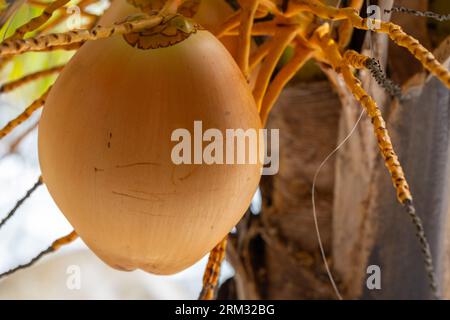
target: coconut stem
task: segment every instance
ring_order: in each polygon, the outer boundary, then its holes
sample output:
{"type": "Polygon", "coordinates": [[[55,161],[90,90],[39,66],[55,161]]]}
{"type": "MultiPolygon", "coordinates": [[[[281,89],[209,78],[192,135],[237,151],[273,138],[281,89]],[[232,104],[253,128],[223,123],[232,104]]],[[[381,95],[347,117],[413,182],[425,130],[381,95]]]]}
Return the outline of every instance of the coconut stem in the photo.
{"type": "Polygon", "coordinates": [[[78,238],[77,232],[73,231],[71,233],[63,237],[56,240],[46,249],[42,251],[29,262],[25,264],[16,267],[0,274],[0,279],[16,272],[27,268],[33,265],[43,257],[51,253],[56,251],[62,247],[71,243],[78,238]]]}
{"type": "Polygon", "coordinates": [[[26,75],[20,78],[4,84],[0,86],[0,93],[6,93],[11,91],[17,88],[27,84],[33,81],[38,80],[44,77],[51,75],[57,74],[62,70],[64,66],[60,65],[61,66],[57,66],[50,68],[42,70],[29,74],[26,75]]]}
{"type": "Polygon", "coordinates": [[[270,112],[275,103],[280,95],[282,91],[287,84],[298,72],[311,57],[313,53],[311,49],[305,47],[299,44],[295,49],[294,54],[290,61],[281,69],[270,84],[263,98],[262,105],[260,112],[260,116],[264,127],[265,126],[270,112]]]}
{"type": "Polygon", "coordinates": [[[44,10],[41,15],[34,18],[27,23],[21,26],[17,29],[13,35],[8,38],[9,40],[14,39],[22,39],[25,35],[27,33],[35,30],[47,22],[52,16],[54,12],[62,7],[67,4],[70,0],[57,0],[50,3],[44,10]]]}
{"type": "Polygon", "coordinates": [[[52,87],[50,86],[43,95],[34,101],[20,114],[15,118],[9,122],[2,128],[0,130],[0,140],[10,133],[10,132],[22,123],[31,117],[34,112],[43,106],[50,91],[52,87]]]}
{"type": "Polygon", "coordinates": [[[0,223],[0,228],[2,228],[14,215],[20,207],[24,204],[26,200],[30,198],[31,196],[38,188],[40,186],[44,183],[43,182],[42,176],[40,176],[35,184],[26,192],[25,196],[18,200],[16,204],[13,208],[14,209],[10,210],[6,217],[1,220],[0,223]]]}
{"type": "Polygon", "coordinates": [[[258,76],[253,93],[259,111],[261,111],[262,103],[270,81],[270,79],[275,69],[278,62],[286,48],[288,47],[295,37],[298,27],[296,26],[288,26],[290,27],[281,28],[275,35],[273,39],[273,43],[271,47],[259,72],[258,76]]]}
{"type": "Polygon", "coordinates": [[[199,296],[199,300],[211,300],[215,298],[215,296],[220,275],[221,266],[226,254],[226,250],[228,235],[224,239],[211,250],[206,268],[204,273],[203,280],[203,285],[202,290],[199,296]]]}
{"type": "Polygon", "coordinates": [[[160,24],[162,20],[161,16],[156,15],[145,18],[143,18],[133,21],[127,21],[115,24],[114,26],[105,27],[98,25],[92,29],[88,30],[75,30],[63,33],[57,33],[47,34],[37,37],[28,38],[24,40],[20,39],[14,40],[6,40],[0,44],[0,57],[19,54],[32,51],[44,51],[51,47],[66,47],[73,44],[87,41],[108,38],[115,35],[122,35],[154,27],[160,24]]]}
{"type": "Polygon", "coordinates": [[[243,0],[239,1],[242,8],[240,18],[240,22],[239,33],[237,63],[245,77],[248,77],[248,73],[250,53],[251,38],[252,34],[252,29],[257,8],[258,8],[259,0],[241,1],[243,0]]]}

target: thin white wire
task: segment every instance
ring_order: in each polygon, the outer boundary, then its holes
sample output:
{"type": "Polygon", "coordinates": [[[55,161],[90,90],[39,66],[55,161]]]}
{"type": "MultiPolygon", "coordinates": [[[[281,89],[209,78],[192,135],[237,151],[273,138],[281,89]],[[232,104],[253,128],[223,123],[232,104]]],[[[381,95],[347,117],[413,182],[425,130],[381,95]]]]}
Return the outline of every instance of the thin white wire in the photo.
{"type": "Polygon", "coordinates": [[[312,188],[312,201],[313,215],[315,227],[322,259],[327,273],[336,295],[339,300],[343,300],[342,296],[336,284],[333,276],[329,267],[325,253],[322,241],[319,228],[317,215],[315,201],[315,187],[317,178],[320,172],[328,160],[348,141],[355,131],[363,116],[366,111],[363,109],[358,119],[353,127],[349,133],[341,142],[322,162],[316,171],[313,179],[312,188]]]}
{"type": "MultiPolygon", "coordinates": [[[[321,255],[328,277],[338,299],[343,301],[343,298],[336,284],[332,273],[329,267],[326,255],[324,249],[320,232],[318,223],[318,219],[316,210],[315,197],[315,187],[318,176],[320,172],[324,166],[328,161],[350,138],[354,133],[358,126],[365,112],[364,108],[356,122],[348,134],[339,144],[322,162],[319,166],[314,175],[312,186],[312,205],[315,228],[316,233],[319,245],[321,255]]],[[[373,57],[373,46],[372,31],[369,30],[369,49],[373,57]]],[[[370,0],[366,0],[367,8],[370,4],[370,0]]],[[[337,7],[340,7],[341,3],[341,0],[337,3],[337,7]]],[[[371,79],[368,80],[371,82],[371,79]]]]}

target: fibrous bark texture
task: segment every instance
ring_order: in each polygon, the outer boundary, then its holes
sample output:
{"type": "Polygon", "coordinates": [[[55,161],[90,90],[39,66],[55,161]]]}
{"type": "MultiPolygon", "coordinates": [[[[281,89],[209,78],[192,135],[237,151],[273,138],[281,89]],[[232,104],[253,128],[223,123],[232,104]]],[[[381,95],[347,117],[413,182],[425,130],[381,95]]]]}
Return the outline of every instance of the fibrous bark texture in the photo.
{"type": "MultiPolygon", "coordinates": [[[[361,114],[362,109],[342,83],[339,76],[326,66],[321,66],[330,81],[291,84],[283,93],[270,118],[269,128],[280,128],[280,171],[277,175],[262,177],[263,210],[258,216],[248,213],[239,225],[237,234],[233,236],[228,257],[237,271],[233,287],[229,281],[223,288],[232,287],[237,289],[229,297],[282,299],[335,298],[321,259],[312,217],[311,192],[313,177],[320,164],[337,145],[348,136],[361,114]]],[[[327,255],[339,288],[346,299],[425,299],[432,298],[420,248],[410,218],[398,202],[388,173],[380,156],[370,120],[365,114],[351,137],[325,165],[318,179],[316,189],[316,201],[319,224],[327,255]],[[377,265],[381,271],[381,289],[370,289],[365,285],[369,275],[366,268],[371,265],[377,265]]],[[[406,50],[392,47],[385,35],[367,34],[362,52],[378,59],[390,77],[402,85],[404,94],[409,97],[402,101],[392,100],[365,71],[360,71],[358,75],[367,91],[377,101],[387,122],[389,131],[410,185],[418,214],[422,218],[431,247],[442,297],[450,297],[450,249],[448,192],[450,156],[450,94],[446,87],[423,71],[406,50]]],[[[392,18],[430,49],[437,36],[431,37],[427,20],[395,13],[392,18]]],[[[394,4],[426,11],[433,1],[417,0],[402,0],[394,4]]],[[[450,56],[450,41],[448,37],[435,52],[439,60],[447,63],[450,56]]],[[[391,8],[393,1],[381,1],[382,10],[391,8]]]]}

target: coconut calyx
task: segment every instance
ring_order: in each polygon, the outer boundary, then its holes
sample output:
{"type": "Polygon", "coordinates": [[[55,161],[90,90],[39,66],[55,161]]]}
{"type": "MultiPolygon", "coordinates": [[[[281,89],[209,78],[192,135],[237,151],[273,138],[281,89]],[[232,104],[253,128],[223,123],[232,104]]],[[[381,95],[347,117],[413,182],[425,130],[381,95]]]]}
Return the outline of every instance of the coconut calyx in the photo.
{"type": "MultiPolygon", "coordinates": [[[[171,46],[186,40],[190,35],[194,34],[199,30],[204,30],[201,26],[193,20],[180,14],[175,14],[173,15],[165,16],[160,24],[150,29],[141,30],[137,32],[133,32],[123,35],[123,37],[127,43],[133,47],[144,50],[162,48],[171,46]]],[[[126,18],[124,22],[134,21],[150,17],[146,14],[136,14],[126,18]]]]}

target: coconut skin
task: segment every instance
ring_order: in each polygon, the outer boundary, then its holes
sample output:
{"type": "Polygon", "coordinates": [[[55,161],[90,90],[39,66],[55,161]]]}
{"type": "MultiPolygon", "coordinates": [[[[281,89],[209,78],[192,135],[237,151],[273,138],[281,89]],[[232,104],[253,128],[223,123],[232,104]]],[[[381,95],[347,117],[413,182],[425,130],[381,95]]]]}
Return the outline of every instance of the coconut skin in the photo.
{"type": "Polygon", "coordinates": [[[173,130],[186,127],[193,135],[194,121],[202,120],[203,130],[217,127],[224,135],[226,129],[260,129],[261,125],[250,89],[233,59],[220,42],[209,31],[199,30],[183,41],[165,48],[143,50],[131,47],[121,36],[86,43],[71,60],[57,79],[45,104],[39,127],[39,158],[44,181],[53,199],[79,235],[91,250],[106,263],[115,268],[123,270],[141,269],[156,274],[173,274],[190,266],[207,254],[236,225],[247,209],[260,179],[262,164],[174,164],[171,158],[172,149],[177,143],[170,140],[173,130]]]}

